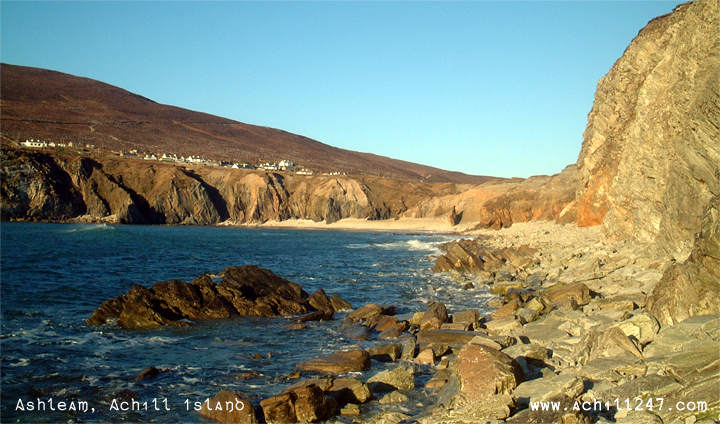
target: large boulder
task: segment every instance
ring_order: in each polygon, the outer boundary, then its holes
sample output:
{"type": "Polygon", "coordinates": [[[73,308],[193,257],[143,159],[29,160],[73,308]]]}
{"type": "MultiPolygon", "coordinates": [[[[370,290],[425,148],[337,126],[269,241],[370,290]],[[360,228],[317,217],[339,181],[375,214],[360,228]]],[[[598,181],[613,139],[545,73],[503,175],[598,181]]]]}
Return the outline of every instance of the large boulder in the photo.
{"type": "Polygon", "coordinates": [[[286,280],[265,269],[255,266],[227,267],[222,273],[223,277],[220,284],[215,284],[206,274],[190,283],[175,280],[157,283],[150,288],[135,285],[124,295],[104,302],[87,321],[87,325],[101,325],[116,319],[118,325],[127,329],[149,328],[166,325],[185,326],[188,321],[195,321],[240,315],[271,316],[304,314],[313,308],[308,303],[308,296],[300,285],[286,280]]]}
{"type": "Polygon", "coordinates": [[[523,381],[524,377],[518,365],[506,354],[486,346],[473,344],[468,344],[458,353],[455,365],[455,369],[460,382],[460,394],[467,403],[481,402],[494,395],[501,394],[508,394],[523,381]]]}

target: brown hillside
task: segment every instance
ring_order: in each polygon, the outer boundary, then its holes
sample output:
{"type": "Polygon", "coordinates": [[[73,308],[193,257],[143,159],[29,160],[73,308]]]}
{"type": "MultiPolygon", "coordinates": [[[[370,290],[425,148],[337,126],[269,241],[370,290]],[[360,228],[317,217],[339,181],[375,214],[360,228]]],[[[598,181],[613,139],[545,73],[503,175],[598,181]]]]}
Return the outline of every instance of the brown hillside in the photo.
{"type": "Polygon", "coordinates": [[[93,144],[107,150],[127,150],[135,148],[144,151],[197,155],[218,160],[248,161],[290,159],[303,166],[319,170],[344,171],[350,173],[412,179],[421,179],[433,182],[481,183],[495,178],[467,175],[366,153],[362,153],[336,148],[308,138],[276,129],[247,124],[207,114],[161,104],[119,88],[97,81],[48,70],[4,64],[0,64],[2,133],[14,139],[39,138],[50,141],[74,141],[93,144]]]}

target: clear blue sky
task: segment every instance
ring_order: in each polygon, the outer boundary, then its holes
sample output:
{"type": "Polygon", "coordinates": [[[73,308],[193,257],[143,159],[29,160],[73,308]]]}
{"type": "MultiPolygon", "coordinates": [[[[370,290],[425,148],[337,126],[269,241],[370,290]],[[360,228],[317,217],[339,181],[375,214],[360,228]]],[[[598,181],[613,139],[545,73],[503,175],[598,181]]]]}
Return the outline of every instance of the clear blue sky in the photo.
{"type": "Polygon", "coordinates": [[[284,129],[339,147],[383,155],[467,173],[511,177],[555,173],[577,158],[596,85],[636,34],[653,17],[670,12],[678,2],[308,2],[204,2],[102,2],[46,3],[1,1],[1,58],[2,62],[52,69],[104,81],[158,101],[251,123],[284,129]]]}

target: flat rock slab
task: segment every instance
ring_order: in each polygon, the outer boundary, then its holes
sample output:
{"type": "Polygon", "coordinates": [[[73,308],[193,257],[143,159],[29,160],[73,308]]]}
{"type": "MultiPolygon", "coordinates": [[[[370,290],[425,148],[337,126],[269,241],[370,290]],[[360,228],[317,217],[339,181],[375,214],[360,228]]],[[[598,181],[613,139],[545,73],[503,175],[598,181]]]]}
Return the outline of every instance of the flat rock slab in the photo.
{"type": "Polygon", "coordinates": [[[524,382],[517,386],[512,394],[518,399],[518,403],[521,408],[527,407],[530,402],[544,401],[561,396],[574,399],[584,392],[584,380],[576,375],[566,374],[540,378],[524,382]]]}
{"type": "Polygon", "coordinates": [[[455,364],[455,369],[461,384],[460,393],[468,403],[481,402],[493,395],[510,393],[523,379],[522,372],[514,361],[507,355],[497,350],[482,345],[468,344],[459,351],[455,364]]]}
{"type": "Polygon", "coordinates": [[[422,344],[432,344],[457,345],[462,345],[466,344],[479,334],[473,331],[451,330],[425,330],[419,332],[417,335],[417,343],[422,344]]]}
{"type": "Polygon", "coordinates": [[[368,369],[370,365],[370,354],[364,350],[351,350],[332,354],[322,357],[309,360],[298,365],[298,368],[305,371],[311,371],[329,374],[340,374],[348,372],[361,371],[368,369]]]}

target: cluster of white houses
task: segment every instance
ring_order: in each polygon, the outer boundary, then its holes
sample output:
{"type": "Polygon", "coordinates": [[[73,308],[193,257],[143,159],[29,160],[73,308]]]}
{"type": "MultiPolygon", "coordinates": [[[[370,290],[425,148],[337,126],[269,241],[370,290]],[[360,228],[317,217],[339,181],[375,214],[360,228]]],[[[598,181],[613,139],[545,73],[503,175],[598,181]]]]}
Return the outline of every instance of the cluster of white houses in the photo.
{"type": "Polygon", "coordinates": [[[23,147],[38,148],[61,148],[65,147],[76,148],[82,148],[93,149],[96,147],[91,144],[84,144],[70,142],[66,143],[61,143],[49,142],[39,139],[36,140],[32,138],[19,143],[19,145],[23,147]]]}

